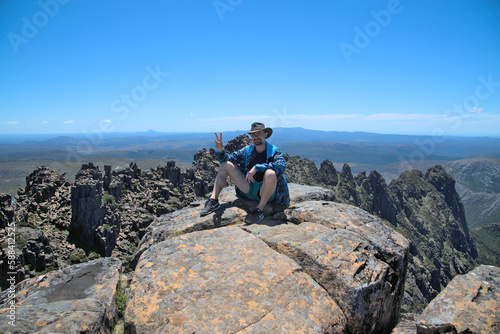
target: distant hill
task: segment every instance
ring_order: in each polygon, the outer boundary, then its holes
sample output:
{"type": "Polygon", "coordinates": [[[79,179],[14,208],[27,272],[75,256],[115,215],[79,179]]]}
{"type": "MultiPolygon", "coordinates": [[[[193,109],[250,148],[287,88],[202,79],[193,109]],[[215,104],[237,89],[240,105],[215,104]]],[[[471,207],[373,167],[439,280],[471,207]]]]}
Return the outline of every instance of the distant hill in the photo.
{"type": "Polygon", "coordinates": [[[470,228],[475,228],[484,226],[495,223],[500,223],[500,159],[465,159],[451,162],[444,164],[444,168],[453,176],[457,183],[457,190],[466,209],[466,218],[470,228]]]}

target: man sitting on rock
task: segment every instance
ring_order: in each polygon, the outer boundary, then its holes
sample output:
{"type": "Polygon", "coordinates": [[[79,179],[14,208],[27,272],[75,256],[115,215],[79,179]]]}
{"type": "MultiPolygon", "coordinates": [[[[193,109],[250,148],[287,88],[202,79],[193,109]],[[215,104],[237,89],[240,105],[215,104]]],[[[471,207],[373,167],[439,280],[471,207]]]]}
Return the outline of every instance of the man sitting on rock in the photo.
{"type": "Polygon", "coordinates": [[[228,175],[235,184],[237,195],[260,202],[257,206],[246,218],[246,222],[250,224],[258,223],[264,219],[264,207],[268,202],[283,206],[287,206],[290,200],[288,188],[284,173],[286,162],[280,150],[266,141],[273,133],[272,128],[266,128],[263,123],[256,122],[251,125],[251,130],[246,132],[251,136],[253,144],[230,154],[223,149],[222,133],[216,136],[215,145],[217,158],[221,162],[211,196],[199,214],[203,216],[215,211],[220,207],[218,199],[220,193],[225,186],[228,175]]]}

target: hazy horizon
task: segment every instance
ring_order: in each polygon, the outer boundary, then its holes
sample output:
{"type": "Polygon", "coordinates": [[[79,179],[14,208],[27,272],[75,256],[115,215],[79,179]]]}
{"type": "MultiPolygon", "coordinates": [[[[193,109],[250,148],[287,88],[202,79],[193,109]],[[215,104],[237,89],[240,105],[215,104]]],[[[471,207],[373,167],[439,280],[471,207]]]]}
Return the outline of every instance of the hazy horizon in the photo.
{"type": "MultiPolygon", "coordinates": [[[[191,134],[198,135],[210,135],[214,134],[214,131],[181,131],[177,132],[173,131],[166,131],[164,132],[152,130],[147,130],[145,131],[108,132],[101,132],[97,131],[91,132],[87,131],[68,133],[0,133],[0,140],[4,137],[40,137],[53,138],[66,136],[76,138],[89,138],[93,136],[106,137],[116,137],[134,135],[187,135],[191,134]]],[[[431,135],[387,133],[383,133],[364,131],[351,131],[321,130],[311,129],[300,127],[275,127],[274,130],[292,130],[297,129],[309,131],[314,131],[327,133],[364,134],[370,134],[384,136],[397,136],[420,137],[432,137],[437,135],[431,135]]],[[[470,138],[483,138],[500,139],[500,134],[491,136],[492,135],[448,135],[444,134],[443,137],[470,138]]],[[[241,132],[242,136],[249,129],[234,129],[236,130],[218,131],[224,133],[236,133],[241,132]]],[[[303,139],[307,141],[307,137],[303,139]]]]}

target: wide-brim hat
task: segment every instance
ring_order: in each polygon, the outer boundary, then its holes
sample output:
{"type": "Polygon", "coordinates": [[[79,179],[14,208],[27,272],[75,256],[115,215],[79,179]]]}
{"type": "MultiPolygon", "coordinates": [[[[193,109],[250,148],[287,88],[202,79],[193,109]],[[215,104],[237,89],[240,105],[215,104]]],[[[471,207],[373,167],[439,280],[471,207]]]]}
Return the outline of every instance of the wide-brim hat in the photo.
{"type": "Polygon", "coordinates": [[[251,134],[259,131],[263,131],[267,133],[267,138],[271,137],[273,131],[271,128],[265,127],[264,123],[256,122],[255,122],[251,125],[251,129],[248,131],[246,131],[246,133],[251,134]]]}

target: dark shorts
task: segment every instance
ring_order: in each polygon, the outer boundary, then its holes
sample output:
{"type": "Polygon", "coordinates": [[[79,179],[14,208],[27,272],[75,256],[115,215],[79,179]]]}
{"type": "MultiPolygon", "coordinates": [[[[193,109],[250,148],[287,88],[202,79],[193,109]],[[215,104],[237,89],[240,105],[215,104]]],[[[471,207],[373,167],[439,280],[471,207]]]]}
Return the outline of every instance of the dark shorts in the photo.
{"type": "MultiPolygon", "coordinates": [[[[259,192],[262,185],[262,182],[255,181],[250,183],[250,190],[248,194],[244,194],[245,197],[252,200],[260,201],[260,196],[259,192]]],[[[275,192],[273,192],[268,202],[273,202],[275,199],[275,192]]]]}

